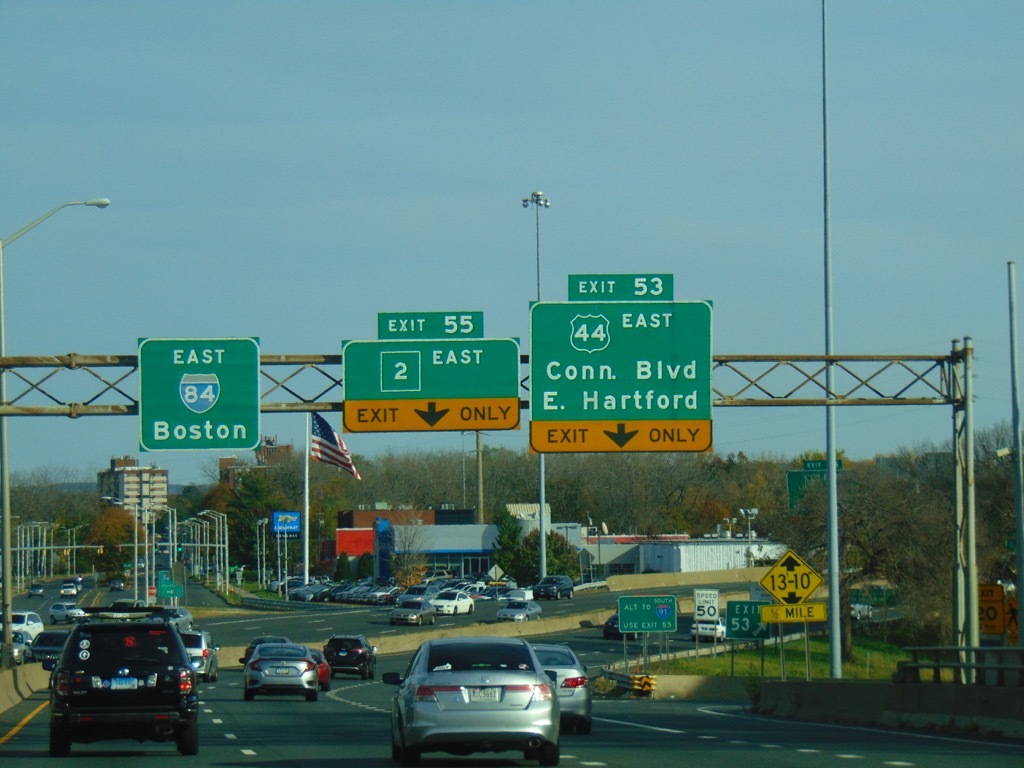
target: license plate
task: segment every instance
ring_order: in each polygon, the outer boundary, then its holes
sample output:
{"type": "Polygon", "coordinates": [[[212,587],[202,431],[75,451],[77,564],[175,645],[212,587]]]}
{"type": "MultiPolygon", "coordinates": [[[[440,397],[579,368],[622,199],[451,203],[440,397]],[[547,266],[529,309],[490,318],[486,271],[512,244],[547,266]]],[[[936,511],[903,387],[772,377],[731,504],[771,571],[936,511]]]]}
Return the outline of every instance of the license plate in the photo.
{"type": "Polygon", "coordinates": [[[276,667],[273,671],[275,675],[289,675],[293,673],[293,669],[289,667],[276,667]]]}
{"type": "Polygon", "coordinates": [[[499,694],[500,688],[491,686],[493,687],[473,688],[470,689],[470,701],[477,702],[495,702],[499,701],[499,694]]]}
{"type": "Polygon", "coordinates": [[[138,682],[136,678],[118,677],[120,678],[112,678],[110,686],[111,690],[134,690],[138,688],[138,682]]]}

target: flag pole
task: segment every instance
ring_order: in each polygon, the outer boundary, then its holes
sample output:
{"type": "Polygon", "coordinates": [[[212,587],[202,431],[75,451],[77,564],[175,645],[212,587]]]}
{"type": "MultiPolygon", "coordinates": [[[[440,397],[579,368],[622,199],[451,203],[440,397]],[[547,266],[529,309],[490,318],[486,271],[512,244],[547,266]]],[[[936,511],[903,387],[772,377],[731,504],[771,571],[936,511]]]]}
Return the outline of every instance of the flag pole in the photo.
{"type": "Polygon", "coordinates": [[[310,460],[312,437],[312,420],[308,411],[306,417],[307,424],[305,432],[306,438],[306,447],[304,461],[304,485],[302,537],[303,545],[303,584],[309,584],[309,494],[310,460]]]}

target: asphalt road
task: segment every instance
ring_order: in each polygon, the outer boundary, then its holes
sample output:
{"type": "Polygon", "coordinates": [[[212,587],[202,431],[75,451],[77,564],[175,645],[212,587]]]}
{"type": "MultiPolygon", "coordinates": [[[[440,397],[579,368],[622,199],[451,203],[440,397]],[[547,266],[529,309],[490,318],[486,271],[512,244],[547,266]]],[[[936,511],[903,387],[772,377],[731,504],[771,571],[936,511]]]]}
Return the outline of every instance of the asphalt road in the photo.
{"type": "MultiPolygon", "coordinates": [[[[758,718],[739,706],[721,703],[635,699],[596,700],[593,734],[562,736],[562,766],[643,766],[647,768],[672,768],[691,763],[707,768],[829,768],[841,764],[867,766],[921,766],[925,768],[1001,768],[1019,763],[1024,754],[1024,746],[1015,743],[901,733],[875,729],[826,726],[758,718]]],[[[317,703],[294,697],[257,698],[253,703],[242,700],[240,671],[224,671],[217,683],[203,684],[200,755],[186,759],[191,768],[222,768],[226,766],[273,766],[281,768],[318,768],[390,766],[389,703],[394,689],[376,681],[336,678],[330,692],[322,693],[317,703]]],[[[0,760],[5,768],[30,768],[47,755],[48,730],[44,697],[40,693],[0,716],[0,760]]],[[[70,759],[76,768],[152,765],[164,759],[185,761],[171,744],[119,742],[73,745],[70,759]]],[[[458,757],[429,752],[423,759],[423,766],[503,767],[536,764],[515,753],[458,757]]],[[[406,656],[383,657],[378,671],[399,671],[406,664],[406,656]]]]}
{"type": "MultiPolygon", "coordinates": [[[[562,764],[572,766],[643,766],[647,768],[672,768],[693,760],[703,768],[821,768],[850,763],[865,766],[921,766],[925,768],[1002,768],[1024,759],[1024,746],[1018,742],[946,737],[875,729],[828,726],[755,717],[736,703],[611,698],[595,700],[593,733],[589,736],[566,734],[562,739],[562,764]]],[[[261,765],[302,768],[390,765],[389,714],[392,687],[354,677],[335,677],[330,692],[322,693],[317,703],[290,696],[243,702],[239,670],[223,670],[217,683],[202,684],[201,752],[187,761],[194,768],[261,765]]],[[[214,615],[200,621],[224,645],[243,645],[257,634],[282,632],[306,642],[324,639],[333,632],[364,632],[373,637],[419,629],[389,626],[384,608],[341,606],[327,613],[214,615]]],[[[5,768],[28,768],[47,755],[48,727],[45,694],[38,694],[0,715],[0,760],[5,768]]],[[[71,758],[77,768],[110,768],[112,762],[135,766],[161,758],[184,761],[170,744],[122,742],[73,745],[71,758]]],[[[599,626],[578,628],[544,639],[569,643],[589,666],[638,652],[640,644],[603,639],[599,626]]],[[[437,753],[424,756],[423,766],[505,766],[532,765],[514,753],[455,758],[437,753]]],[[[616,596],[606,593],[579,595],[572,601],[544,601],[545,614],[603,609],[614,610],[616,596]]],[[[437,627],[492,619],[496,606],[482,606],[474,615],[442,618],[437,627]]],[[[409,653],[381,656],[377,674],[405,669],[409,653]]],[[[190,589],[189,606],[198,612],[203,604],[218,605],[219,599],[200,588],[190,589]]],[[[42,609],[57,596],[55,586],[43,599],[17,600],[16,608],[42,609]]],[[[83,604],[102,604],[111,597],[101,590],[87,589],[78,599],[83,604]]],[[[690,645],[683,626],[670,643],[680,648],[690,645]]]]}

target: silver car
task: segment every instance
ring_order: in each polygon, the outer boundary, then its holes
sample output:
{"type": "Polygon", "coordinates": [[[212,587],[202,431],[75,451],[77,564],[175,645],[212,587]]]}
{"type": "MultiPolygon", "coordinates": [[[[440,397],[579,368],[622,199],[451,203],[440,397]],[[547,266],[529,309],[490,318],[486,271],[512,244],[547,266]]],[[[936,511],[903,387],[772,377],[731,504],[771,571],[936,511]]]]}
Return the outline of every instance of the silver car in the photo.
{"type": "Polygon", "coordinates": [[[308,701],[316,701],[318,697],[319,681],[317,664],[311,656],[307,647],[303,645],[288,643],[263,643],[257,646],[243,669],[243,696],[245,701],[252,701],[256,694],[281,694],[304,695],[308,701]]]}
{"type": "Polygon", "coordinates": [[[219,678],[219,660],[218,656],[219,646],[215,645],[209,632],[200,630],[179,631],[179,633],[188,653],[191,663],[197,674],[203,681],[214,682],[219,678]]]}
{"type": "Polygon", "coordinates": [[[522,600],[510,600],[505,607],[499,610],[496,615],[497,621],[509,621],[520,622],[533,620],[537,620],[541,618],[542,610],[538,602],[530,600],[526,601],[522,600]]]}
{"type": "Polygon", "coordinates": [[[30,651],[31,640],[27,633],[23,631],[12,631],[12,644],[11,648],[12,656],[12,661],[15,665],[19,665],[23,663],[28,659],[30,651]]]}
{"type": "Polygon", "coordinates": [[[393,672],[383,674],[382,682],[398,686],[391,709],[392,759],[404,765],[415,765],[424,752],[443,752],[460,755],[482,752],[522,751],[525,759],[535,759],[545,766],[559,765],[560,709],[551,676],[546,674],[529,643],[519,638],[481,637],[451,637],[426,640],[417,650],[403,676],[393,672]]]}
{"type": "Polygon", "coordinates": [[[400,598],[396,606],[389,613],[389,624],[412,624],[419,625],[434,624],[436,620],[436,610],[429,601],[419,598],[400,598]]]}
{"type": "Polygon", "coordinates": [[[590,734],[592,729],[592,698],[585,667],[573,651],[565,644],[533,644],[533,648],[545,672],[555,671],[563,731],[574,730],[579,734],[590,734]]]}

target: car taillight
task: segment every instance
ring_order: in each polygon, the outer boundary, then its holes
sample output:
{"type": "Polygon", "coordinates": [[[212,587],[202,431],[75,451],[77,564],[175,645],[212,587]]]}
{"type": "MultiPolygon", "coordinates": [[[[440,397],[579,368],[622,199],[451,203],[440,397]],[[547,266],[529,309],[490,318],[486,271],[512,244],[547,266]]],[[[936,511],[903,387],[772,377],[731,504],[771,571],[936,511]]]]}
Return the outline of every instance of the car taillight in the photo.
{"type": "Polygon", "coordinates": [[[261,671],[261,667],[260,662],[254,661],[249,663],[249,669],[252,671],[261,671]]]}
{"type": "Polygon", "coordinates": [[[565,677],[560,685],[561,688],[577,688],[586,687],[588,679],[586,676],[579,676],[577,677],[565,677]]]}
{"type": "Polygon", "coordinates": [[[415,694],[415,701],[436,701],[436,693],[441,692],[461,692],[461,686],[424,686],[422,685],[417,687],[415,694]]]}
{"type": "Polygon", "coordinates": [[[208,648],[204,648],[202,652],[202,657],[204,660],[208,658],[210,652],[208,648]]]}
{"type": "Polygon", "coordinates": [[[179,672],[179,692],[184,694],[191,693],[195,687],[195,680],[194,671],[190,668],[186,669],[181,669],[179,672]]]}
{"type": "Polygon", "coordinates": [[[65,670],[61,670],[53,676],[53,684],[54,690],[58,695],[67,696],[70,694],[70,676],[69,672],[65,670]]]}
{"type": "Polygon", "coordinates": [[[535,685],[510,685],[505,687],[507,691],[531,691],[531,700],[536,701],[544,701],[553,699],[553,694],[550,685],[544,684],[539,684],[535,685]]]}
{"type": "Polygon", "coordinates": [[[305,671],[312,671],[317,669],[316,665],[313,661],[306,660],[304,663],[305,671]]]}

